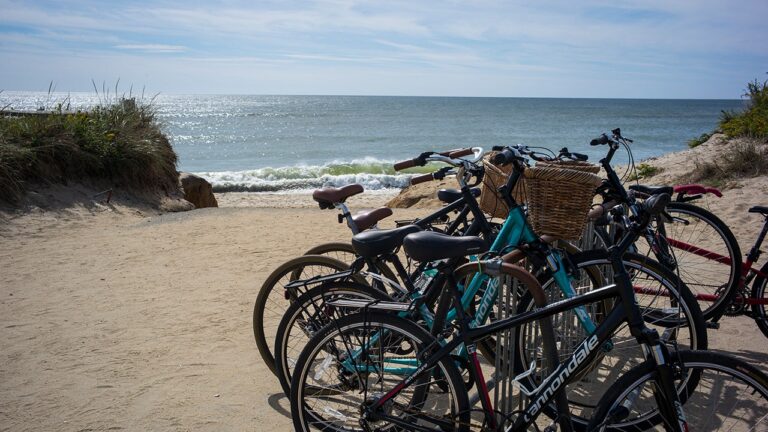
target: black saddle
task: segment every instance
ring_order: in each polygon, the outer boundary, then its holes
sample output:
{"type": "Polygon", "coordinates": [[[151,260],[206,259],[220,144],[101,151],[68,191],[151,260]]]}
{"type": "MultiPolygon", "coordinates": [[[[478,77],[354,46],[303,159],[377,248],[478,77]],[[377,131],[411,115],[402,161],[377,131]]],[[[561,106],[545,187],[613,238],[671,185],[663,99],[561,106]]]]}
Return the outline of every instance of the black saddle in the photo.
{"type": "Polygon", "coordinates": [[[403,227],[387,230],[366,231],[353,236],[351,242],[354,249],[357,254],[364,257],[373,257],[391,252],[403,243],[403,239],[408,235],[423,230],[418,225],[407,225],[403,227]]]}
{"type": "Polygon", "coordinates": [[[670,186],[656,186],[634,185],[630,185],[628,189],[638,192],[649,195],[656,195],[664,193],[671,195],[674,193],[674,188],[670,186]]]}
{"type": "Polygon", "coordinates": [[[470,236],[457,237],[435,232],[425,231],[411,234],[406,237],[403,241],[403,246],[406,253],[410,257],[418,261],[432,261],[444,259],[461,257],[469,255],[482,253],[488,250],[489,246],[485,240],[478,237],[470,236]]]}
{"type": "MultiPolygon", "coordinates": [[[[460,190],[454,189],[440,189],[437,194],[438,199],[442,202],[448,204],[456,201],[462,198],[462,194],[460,190]]],[[[476,197],[480,196],[480,188],[472,188],[470,189],[472,196],[476,197]]]]}
{"type": "Polygon", "coordinates": [[[747,211],[750,213],[758,213],[763,215],[764,216],[768,216],[768,207],[764,206],[754,206],[747,211]]]}

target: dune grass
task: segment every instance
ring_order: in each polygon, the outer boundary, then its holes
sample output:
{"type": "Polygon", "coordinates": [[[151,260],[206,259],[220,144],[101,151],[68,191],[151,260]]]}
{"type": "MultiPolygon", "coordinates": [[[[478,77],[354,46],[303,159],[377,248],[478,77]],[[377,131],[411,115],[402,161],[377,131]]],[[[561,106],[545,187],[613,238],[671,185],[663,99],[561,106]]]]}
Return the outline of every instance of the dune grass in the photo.
{"type": "Polygon", "coordinates": [[[721,117],[720,124],[720,128],[724,133],[730,137],[746,137],[760,139],[768,139],[768,81],[760,82],[756,80],[748,84],[745,96],[749,98],[748,106],[743,112],[723,111],[721,117]]]}
{"type": "Polygon", "coordinates": [[[153,190],[171,191],[177,188],[178,173],[176,169],[177,156],[166,137],[161,131],[151,104],[137,103],[135,98],[120,97],[107,104],[97,106],[86,112],[69,113],[62,110],[62,104],[44,115],[34,115],[18,117],[6,117],[0,111],[0,200],[14,203],[23,196],[28,185],[32,183],[67,183],[71,181],[92,180],[106,180],[118,187],[142,191],[153,190]]]}
{"type": "Polygon", "coordinates": [[[710,185],[720,187],[728,186],[729,181],[745,178],[756,177],[768,173],[768,144],[753,140],[745,140],[728,146],[728,150],[714,160],[698,164],[691,172],[687,181],[694,182],[699,182],[710,185]]]}

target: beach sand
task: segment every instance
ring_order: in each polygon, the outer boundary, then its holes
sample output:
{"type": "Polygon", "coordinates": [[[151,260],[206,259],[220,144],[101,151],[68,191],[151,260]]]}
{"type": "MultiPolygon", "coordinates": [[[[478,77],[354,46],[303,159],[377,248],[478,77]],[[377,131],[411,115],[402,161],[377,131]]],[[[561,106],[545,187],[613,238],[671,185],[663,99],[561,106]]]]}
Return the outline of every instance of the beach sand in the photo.
{"type": "MultiPolygon", "coordinates": [[[[277,381],[261,361],[252,334],[252,307],[259,287],[270,272],[285,261],[324,241],[348,241],[349,230],[336,222],[336,211],[319,211],[307,195],[218,194],[220,208],[161,214],[124,205],[97,204],[53,210],[35,210],[5,216],[0,231],[0,329],[0,430],[28,431],[53,430],[76,431],[103,430],[256,430],[286,431],[292,429],[287,403],[277,381]]],[[[768,342],[750,319],[725,317],[721,329],[710,331],[711,348],[734,353],[768,372],[768,342]]],[[[729,191],[722,200],[709,200],[714,211],[723,216],[738,236],[745,251],[757,235],[761,218],[746,213],[747,205],[767,204],[764,181],[757,193],[743,188],[729,191]]],[[[349,202],[352,209],[382,205],[390,196],[369,194],[349,202]]],[[[391,227],[394,220],[427,214],[425,209],[399,209],[383,226],[391,227]]]]}

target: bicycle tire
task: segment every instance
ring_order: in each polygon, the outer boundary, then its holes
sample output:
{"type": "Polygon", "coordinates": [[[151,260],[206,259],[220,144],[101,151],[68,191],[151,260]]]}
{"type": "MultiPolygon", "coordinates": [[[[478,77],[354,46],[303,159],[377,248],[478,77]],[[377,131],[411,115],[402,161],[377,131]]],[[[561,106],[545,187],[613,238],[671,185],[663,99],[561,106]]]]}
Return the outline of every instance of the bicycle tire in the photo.
{"type": "Polygon", "coordinates": [[[276,366],[276,373],[285,394],[290,394],[290,383],[294,365],[301,351],[306,345],[308,339],[301,339],[304,335],[309,338],[327,324],[329,320],[346,315],[347,311],[337,307],[332,310],[327,310],[325,304],[328,299],[348,298],[374,300],[391,300],[388,296],[368,286],[349,282],[337,282],[332,284],[318,286],[302,294],[297,300],[292,303],[283,316],[277,329],[274,350],[276,366]]]}
{"type": "MultiPolygon", "coordinates": [[[[632,254],[625,254],[623,261],[637,287],[672,290],[679,286],[684,287],[678,291],[683,318],[678,317],[673,310],[666,310],[669,306],[652,303],[653,298],[639,299],[647,325],[655,325],[670,338],[674,336],[675,342],[688,348],[707,349],[707,329],[697,302],[676,276],[660,264],[648,258],[632,254]],[[675,329],[679,325],[686,325],[688,329],[675,329]]],[[[625,332],[626,326],[619,329],[618,335],[612,338],[613,348],[610,353],[599,352],[592,361],[591,366],[572,378],[570,388],[578,390],[568,393],[571,404],[571,416],[575,430],[585,430],[600,394],[598,389],[619,372],[618,368],[626,369],[644,361],[643,353],[633,337],[625,332]]],[[[577,284],[584,291],[606,284],[606,280],[595,276],[601,266],[610,266],[608,251],[593,250],[575,254],[569,257],[575,268],[588,277],[587,286],[583,286],[586,279],[577,284]]],[[[583,328],[576,323],[571,313],[560,314],[553,326],[558,334],[558,352],[562,360],[568,358],[577,344],[587,336],[583,328]]],[[[536,329],[529,326],[522,326],[516,334],[515,366],[517,373],[522,373],[531,362],[531,355],[527,354],[528,347],[537,348],[536,329]]],[[[542,275],[542,285],[554,301],[562,297],[553,280],[542,275]]],[[[612,305],[601,302],[596,308],[587,307],[588,312],[597,324],[612,305]]],[[[518,312],[523,313],[533,308],[532,298],[526,293],[520,301],[518,312]]],[[[530,389],[540,384],[531,376],[526,381],[530,389]]],[[[555,416],[556,412],[545,410],[546,415],[555,416]]],[[[610,279],[610,275],[600,275],[610,279]]]]}
{"type": "Polygon", "coordinates": [[[290,260],[281,265],[270,274],[260,288],[255,301],[253,313],[253,331],[258,350],[264,362],[272,372],[276,372],[274,356],[272,350],[274,346],[275,330],[282,316],[288,308],[291,300],[298,298],[301,290],[289,294],[290,299],[286,298],[286,293],[283,287],[290,281],[339,272],[347,269],[348,265],[332,258],[320,255],[304,255],[290,260]]]}
{"type": "MultiPolygon", "coordinates": [[[[352,427],[359,428],[362,417],[361,406],[386,393],[384,385],[393,385],[401,379],[389,381],[383,377],[386,371],[384,364],[392,344],[398,350],[405,344],[411,345],[414,356],[428,346],[438,346],[430,334],[413,322],[376,311],[367,311],[342,317],[319,331],[309,342],[298,359],[291,383],[291,410],[295,431],[310,431],[310,425],[325,431],[348,430],[352,427]],[[355,357],[350,345],[358,340],[360,346],[378,344],[374,350],[379,356],[365,355],[366,364],[353,364],[356,374],[348,373],[339,359],[345,356],[331,354],[338,349],[349,358],[355,357]],[[387,333],[373,342],[359,340],[361,334],[364,339],[369,332],[387,333]],[[370,375],[376,375],[376,392],[371,389],[371,397],[364,401],[371,383],[368,379],[370,375]],[[367,362],[375,357],[381,359],[381,365],[370,366],[367,362]],[[318,409],[320,403],[327,404],[318,409]],[[327,386],[323,380],[328,379],[327,386]]],[[[387,413],[392,417],[395,410],[406,418],[402,421],[407,425],[417,423],[416,413],[422,421],[427,421],[427,415],[420,411],[432,407],[436,412],[430,419],[434,422],[451,423],[451,430],[468,431],[470,418],[467,393],[461,376],[451,358],[447,357],[437,361],[435,369],[422,371],[415,380],[386,405],[387,413]],[[425,403],[430,396],[437,400],[430,400],[429,406],[425,403]]],[[[386,429],[393,431],[410,429],[400,426],[386,429]]],[[[380,422],[373,425],[376,430],[382,429],[380,422]]],[[[413,358],[414,365],[419,365],[418,360],[413,358]]],[[[404,364],[402,357],[397,364],[404,364]]]]}
{"type": "Polygon", "coordinates": [[[705,320],[717,320],[723,315],[737,293],[741,271],[741,254],[739,245],[732,232],[722,220],[707,210],[689,203],[670,202],[665,211],[675,219],[680,218],[689,223],[657,223],[657,228],[666,238],[682,242],[723,255],[729,260],[730,264],[721,263],[702,255],[672,245],[675,260],[679,276],[695,296],[700,294],[717,295],[716,301],[698,300],[705,320]]]}
{"type": "MultiPolygon", "coordinates": [[[[768,310],[767,312],[768,305],[764,304],[752,304],[751,307],[753,319],[754,319],[758,327],[762,332],[768,339],[768,310]]],[[[768,288],[768,279],[763,277],[757,276],[752,284],[751,298],[764,301],[768,298],[768,292],[766,292],[768,288]]],[[[761,273],[768,274],[768,262],[766,262],[760,270],[761,273]]]]}
{"type": "MultiPolygon", "coordinates": [[[[691,431],[736,430],[768,430],[768,376],[746,362],[723,354],[704,351],[681,351],[671,354],[671,365],[680,371],[699,375],[698,386],[690,392],[680,396],[683,410],[691,431]],[[752,391],[742,390],[735,394],[741,384],[752,391]]],[[[645,362],[627,372],[608,389],[599,402],[589,426],[593,431],[614,431],[661,430],[662,417],[654,408],[656,403],[651,392],[644,392],[645,385],[653,386],[654,366],[651,362],[645,362]],[[624,418],[612,420],[611,416],[616,417],[620,414],[624,418]],[[627,419],[634,415],[632,423],[628,424],[627,419]]]]}
{"type": "Polygon", "coordinates": [[[325,255],[351,265],[357,257],[357,255],[353,247],[350,243],[342,242],[327,242],[315,246],[306,251],[303,255],[325,255]]]}

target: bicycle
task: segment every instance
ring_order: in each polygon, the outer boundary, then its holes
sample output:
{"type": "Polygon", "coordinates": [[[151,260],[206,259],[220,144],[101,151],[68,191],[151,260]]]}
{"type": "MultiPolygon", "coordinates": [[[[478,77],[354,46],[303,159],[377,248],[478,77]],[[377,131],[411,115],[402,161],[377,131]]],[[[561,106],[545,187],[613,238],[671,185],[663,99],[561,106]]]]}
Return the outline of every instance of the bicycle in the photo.
{"type": "Polygon", "coordinates": [[[633,159],[630,144],[634,141],[621,135],[621,130],[617,128],[611,132],[611,138],[606,133],[591,141],[590,145],[609,145],[609,150],[605,158],[600,160],[600,164],[607,174],[607,178],[597,193],[603,197],[603,207],[597,207],[591,216],[593,220],[601,220],[596,225],[596,231],[605,245],[613,244],[622,234],[622,216],[618,211],[615,218],[601,218],[606,209],[622,204],[631,214],[636,199],[660,193],[677,194],[676,200],[670,203],[663,214],[654,220],[655,227],[650,227],[643,237],[645,241],[644,251],[652,253],[656,260],[671,270],[675,271],[697,297],[705,320],[716,322],[724,312],[734,295],[739,283],[739,267],[730,263],[740,262],[741,253],[737,241],[728,227],[712,213],[691,203],[708,193],[721,194],[715,189],[694,185],[653,187],[634,185],[625,188],[616,172],[610,164],[615,152],[623,146],[630,156],[630,164],[633,159]],[[718,267],[717,263],[728,267],[718,267]]]}
{"type": "MultiPolygon", "coordinates": [[[[699,381],[700,373],[679,374],[679,369],[691,366],[720,367],[719,358],[710,358],[710,363],[685,363],[691,355],[684,353],[671,355],[655,330],[648,329],[634,300],[634,292],[620,255],[629,248],[650,221],[650,216],[659,212],[670,198],[667,194],[647,199],[640,209],[640,220],[634,222],[620,244],[611,248],[612,266],[616,276],[616,284],[545,306],[539,309],[474,328],[470,326],[471,318],[458,308],[458,328],[454,336],[443,345],[410,321],[378,311],[403,307],[401,303],[362,302],[362,312],[335,320],[315,335],[300,356],[291,385],[291,407],[296,430],[307,431],[311,425],[326,430],[348,430],[353,427],[363,430],[469,430],[473,418],[464,383],[451,354],[463,344],[470,354],[468,369],[481,394],[482,419],[474,424],[490,430],[526,430],[551,401],[559,396],[572,377],[577,375],[625,321],[632,334],[644,348],[647,360],[641,369],[650,369],[650,377],[658,381],[652,395],[658,406],[642,413],[642,417],[628,425],[663,424],[671,430],[687,430],[681,404],[699,381]],[[520,388],[530,400],[523,411],[499,414],[492,407],[475,349],[477,341],[492,334],[578,307],[613,298],[613,308],[595,330],[577,348],[567,362],[560,363],[536,389],[520,388]],[[675,377],[682,377],[682,382],[675,387],[675,377]]],[[[454,283],[464,275],[478,271],[496,275],[504,265],[495,260],[465,264],[448,277],[451,282],[445,292],[459,305],[462,294],[454,283]]],[[[768,410],[768,377],[737,360],[729,358],[760,397],[752,403],[759,403],[764,413],[768,410]]],[[[441,255],[434,246],[448,242],[440,234],[420,233],[418,241],[405,242],[406,251],[416,247],[422,254],[434,251],[430,258],[439,259],[441,255]]],[[[591,424],[603,428],[607,422],[598,416],[607,413],[611,420],[616,411],[603,408],[609,401],[604,397],[591,424]]],[[[565,430],[571,430],[567,413],[556,421],[565,430]]],[[[458,249],[463,247],[460,240],[452,245],[458,249]]],[[[443,336],[447,338],[454,331],[451,327],[443,336]]],[[[637,368],[626,375],[635,377],[637,368]]]]}
{"type": "MultiPolygon", "coordinates": [[[[511,246],[526,244],[531,246],[527,248],[529,256],[539,262],[541,267],[546,267],[550,262],[555,270],[546,279],[554,278],[562,291],[567,292],[566,297],[574,294],[571,282],[573,275],[566,269],[577,268],[564,262],[559,254],[553,253],[551,249],[533,234],[525,221],[525,217],[520,207],[510,200],[510,213],[490,250],[500,251],[511,246]]],[[[678,286],[675,276],[660,277],[656,276],[656,283],[662,282],[660,287],[671,291],[682,307],[683,318],[679,318],[679,309],[663,312],[663,317],[653,316],[653,312],[664,311],[664,307],[655,307],[651,300],[646,305],[651,313],[645,315],[649,322],[668,328],[679,326],[682,322],[690,327],[689,335],[680,337],[680,342],[695,347],[706,347],[706,331],[699,317],[700,313],[695,309],[687,308],[687,303],[696,303],[691,298],[685,299],[686,291],[674,293],[678,286]]],[[[479,299],[474,299],[487,277],[476,277],[467,283],[462,298],[462,309],[468,309],[475,304],[478,312],[473,325],[481,325],[490,316],[490,306],[495,300],[498,290],[497,286],[490,284],[483,290],[479,299]]],[[[284,317],[280,333],[281,343],[276,345],[275,351],[282,354],[279,358],[278,369],[283,370],[285,375],[278,374],[285,387],[284,379],[290,375],[290,358],[285,355],[285,347],[282,343],[294,333],[285,329],[284,322],[295,319],[293,314],[284,317]]],[[[444,317],[445,322],[452,322],[458,313],[454,310],[447,313],[445,303],[440,303],[433,317],[444,317]]],[[[587,312],[579,311],[580,326],[595,326],[587,312]]],[[[520,163],[520,154],[517,149],[509,149],[511,162],[520,163]]],[[[506,189],[511,190],[517,180],[513,174],[508,180],[506,189]]],[[[429,256],[415,255],[414,259],[430,261],[429,256]]],[[[591,266],[604,264],[605,260],[587,263],[591,266]]],[[[307,306],[315,310],[323,310],[313,303],[307,306]]],[[[321,288],[317,293],[317,298],[322,300],[323,292],[321,288]]],[[[466,356],[466,352],[462,350],[458,355],[462,358],[466,356]]],[[[298,304],[293,312],[299,313],[301,306],[298,304]]],[[[517,176],[522,167],[518,166],[517,176]]],[[[493,356],[485,356],[492,361],[493,356]]],[[[420,303],[418,311],[424,306],[420,303]]],[[[313,324],[313,329],[320,327],[313,324]]],[[[580,419],[586,424],[587,419],[580,419]]],[[[591,278],[597,280],[599,276],[591,278]]],[[[302,342],[295,344],[301,346],[302,342]]]]}
{"type": "MultiPolygon", "coordinates": [[[[368,285],[384,293],[388,292],[401,297],[414,290],[413,282],[428,264],[423,262],[411,275],[402,264],[395,250],[404,236],[417,229],[431,228],[434,222],[444,223],[447,216],[454,212],[459,213],[443,232],[451,233],[461,230],[468,234],[492,235],[492,227],[485,218],[474,200],[477,192],[473,190],[471,184],[466,184],[459,193],[447,191],[442,194],[443,199],[456,199],[444,207],[423,218],[416,220],[413,224],[392,230],[375,232],[365,231],[363,238],[373,243],[381,236],[393,237],[383,247],[361,258],[356,250],[357,257],[351,268],[344,263],[326,256],[306,255],[295,258],[282,265],[270,275],[260,289],[254,305],[253,320],[254,337],[261,357],[274,374],[276,367],[273,349],[278,322],[292,302],[311,287],[329,280],[351,281],[363,286],[368,285]],[[474,219],[468,221],[470,214],[474,219]]],[[[399,165],[400,169],[404,169],[415,160],[426,165],[427,160],[454,161],[452,166],[463,166],[468,175],[482,178],[482,166],[478,169],[471,162],[458,159],[473,154],[477,160],[483,153],[481,148],[469,148],[439,153],[425,152],[415,159],[399,165]]],[[[443,178],[451,172],[451,166],[436,172],[415,177],[412,181],[416,183],[443,178]]],[[[345,200],[344,194],[357,193],[358,188],[347,187],[340,192],[331,193],[331,199],[345,200]]],[[[320,203],[325,206],[332,205],[326,194],[322,194],[320,203]]]]}

